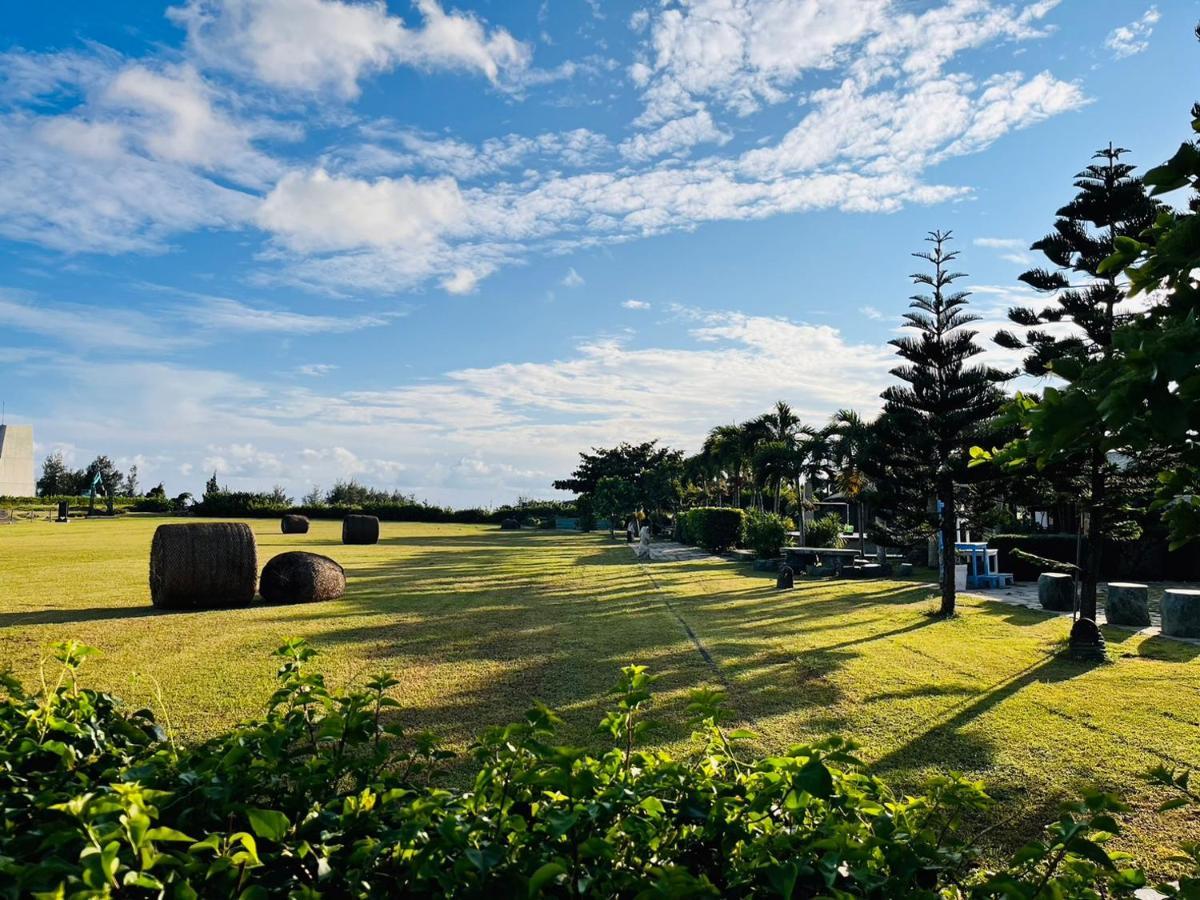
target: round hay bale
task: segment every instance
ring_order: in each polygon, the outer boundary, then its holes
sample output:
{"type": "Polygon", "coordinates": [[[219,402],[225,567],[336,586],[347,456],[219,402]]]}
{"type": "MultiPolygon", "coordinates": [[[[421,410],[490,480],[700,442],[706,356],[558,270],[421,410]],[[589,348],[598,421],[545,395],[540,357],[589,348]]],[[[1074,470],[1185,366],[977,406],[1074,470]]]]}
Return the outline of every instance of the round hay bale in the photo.
{"type": "Polygon", "coordinates": [[[521,526],[520,522],[514,518],[506,518],[500,523],[501,530],[520,530],[521,526]]]}
{"type": "Polygon", "coordinates": [[[228,608],[246,606],[252,601],[257,585],[257,547],[251,527],[243,523],[164,524],[157,528],[152,540],[149,575],[152,603],[156,608],[177,609],[228,608]]]}
{"type": "Polygon", "coordinates": [[[359,544],[366,545],[379,543],[380,523],[378,518],[372,515],[347,515],[343,520],[342,539],[343,544],[359,544]]]}
{"type": "Polygon", "coordinates": [[[281,522],[281,531],[285,534],[304,534],[308,532],[310,524],[309,519],[302,515],[293,514],[283,515],[281,522]]]}
{"type": "Polygon", "coordinates": [[[330,600],[343,596],[346,585],[345,571],[340,564],[326,556],[300,551],[291,551],[276,556],[267,563],[262,572],[259,591],[264,601],[272,603],[300,603],[330,600]]]}

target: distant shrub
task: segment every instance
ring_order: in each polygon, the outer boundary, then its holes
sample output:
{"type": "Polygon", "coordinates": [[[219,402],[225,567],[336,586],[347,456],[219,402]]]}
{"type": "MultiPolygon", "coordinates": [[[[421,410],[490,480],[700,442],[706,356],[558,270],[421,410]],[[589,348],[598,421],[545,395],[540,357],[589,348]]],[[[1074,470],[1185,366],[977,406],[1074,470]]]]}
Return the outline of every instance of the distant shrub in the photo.
{"type": "Polygon", "coordinates": [[[207,493],[191,508],[196,515],[212,517],[271,517],[280,516],[289,511],[290,507],[285,498],[282,503],[277,495],[270,493],[221,491],[207,493]]]}
{"type": "Polygon", "coordinates": [[[842,520],[836,515],[832,513],[817,519],[807,526],[805,540],[808,546],[838,549],[844,546],[844,526],[842,520]]]}
{"type": "Polygon", "coordinates": [[[742,509],[718,507],[699,507],[687,511],[680,516],[685,520],[683,531],[688,542],[716,552],[720,552],[736,545],[742,533],[744,514],[742,509]]]}
{"type": "Polygon", "coordinates": [[[849,742],[833,737],[756,760],[744,747],[752,732],[726,729],[722,691],[699,688],[688,697],[696,743],[684,756],[643,749],[640,741],[652,703],[651,676],[643,666],[626,666],[601,725],[613,746],[599,757],[563,743],[555,713],[538,704],[518,723],[486,729],[471,746],[473,776],[460,788],[429,785],[446,754],[431,735],[407,733],[398,714],[397,680],[380,674],[352,693],[335,692],[308,664],[316,652],[300,639],[276,650],[279,683],[263,716],[191,749],[174,746],[149,711],[126,712],[114,697],[79,685],[77,668],[92,650],[74,642],[56,646],[65,671],[35,694],[8,676],[0,684],[0,763],[0,897],[496,897],[741,897],[1086,898],[1128,896],[1147,879],[1106,846],[1122,807],[1107,794],[1095,794],[1069,808],[998,871],[980,868],[974,825],[992,805],[981,784],[957,775],[934,775],[921,791],[899,794],[865,771],[849,742]]]}
{"type": "Polygon", "coordinates": [[[787,532],[792,529],[793,522],[774,513],[751,510],[745,514],[741,544],[753,550],[759,559],[772,559],[778,557],[787,540],[787,532]]]}

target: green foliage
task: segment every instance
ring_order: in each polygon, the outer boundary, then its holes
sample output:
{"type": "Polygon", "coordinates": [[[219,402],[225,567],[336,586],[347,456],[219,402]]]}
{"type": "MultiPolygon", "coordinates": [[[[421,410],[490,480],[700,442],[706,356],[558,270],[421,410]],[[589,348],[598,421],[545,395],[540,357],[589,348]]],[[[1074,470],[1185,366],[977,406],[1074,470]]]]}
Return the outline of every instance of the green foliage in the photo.
{"type": "Polygon", "coordinates": [[[635,510],[638,500],[637,488],[631,481],[613,476],[604,476],[597,483],[591,495],[593,506],[596,512],[609,521],[611,527],[616,527],[635,510]]]}
{"type": "MultiPolygon", "coordinates": [[[[1159,485],[1155,505],[1170,528],[1173,548],[1200,539],[1200,452],[1194,437],[1200,427],[1200,289],[1195,274],[1200,264],[1200,147],[1195,140],[1182,145],[1172,159],[1146,173],[1144,180],[1157,196],[1181,190],[1190,191],[1185,212],[1160,207],[1156,218],[1139,232],[1118,234],[1110,250],[1114,251],[1096,267],[1096,274],[1112,283],[1120,273],[1129,279],[1127,296],[1160,292],[1146,315],[1116,323],[1106,355],[1084,363],[1068,356],[1050,361],[1049,368],[1069,383],[1063,389],[1047,389],[1040,401],[1020,396],[1009,412],[1023,436],[992,452],[976,447],[975,463],[994,462],[1011,469],[1030,462],[1042,468],[1068,455],[1080,444],[1099,441],[1101,451],[1117,450],[1128,456],[1156,456],[1159,485]]],[[[1191,109],[1192,130],[1200,136],[1200,103],[1191,109]]]]}
{"type": "Polygon", "coordinates": [[[787,541],[787,532],[793,529],[794,525],[790,520],[773,513],[750,510],[744,516],[743,533],[740,543],[754,550],[758,559],[772,559],[778,557],[787,541]]]}
{"type": "Polygon", "coordinates": [[[623,668],[612,708],[599,723],[614,747],[599,757],[556,742],[559,717],[539,704],[519,722],[486,730],[470,748],[477,775],[466,790],[430,786],[444,753],[428,734],[409,735],[402,726],[392,678],[380,675],[355,692],[333,692],[309,666],[316,651],[295,638],[277,650],[279,683],[264,717],[193,749],[177,749],[147,712],[125,713],[113,698],[79,687],[76,670],[91,650],[76,643],[58,646],[59,680],[35,695],[7,677],[0,716],[0,896],[140,897],[595,896],[1083,897],[1128,895],[1145,880],[1103,845],[1118,830],[1116,799],[1097,793],[1071,808],[1001,870],[977,869],[978,852],[962,824],[991,808],[981,784],[953,774],[937,776],[916,796],[899,796],[865,770],[848,742],[834,737],[756,761],[739,748],[753,734],[726,728],[721,690],[694,691],[687,708],[695,720],[695,749],[683,759],[639,747],[652,705],[652,677],[643,665],[623,668]]]}
{"type": "Polygon", "coordinates": [[[842,519],[835,514],[831,513],[815,520],[807,526],[805,537],[807,546],[839,549],[844,546],[844,528],[842,519]]]}
{"type": "Polygon", "coordinates": [[[700,507],[681,512],[680,517],[683,521],[683,532],[688,542],[715,552],[720,552],[735,546],[742,534],[745,514],[741,509],[718,507],[700,507]]]}

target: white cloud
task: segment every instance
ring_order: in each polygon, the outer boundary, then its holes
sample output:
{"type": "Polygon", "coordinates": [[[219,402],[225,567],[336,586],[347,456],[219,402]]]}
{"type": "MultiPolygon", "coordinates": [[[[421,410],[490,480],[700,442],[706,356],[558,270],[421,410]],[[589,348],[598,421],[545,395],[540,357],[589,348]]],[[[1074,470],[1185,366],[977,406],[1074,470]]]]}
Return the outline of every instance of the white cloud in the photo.
{"type": "Polygon", "coordinates": [[[886,318],[885,314],[876,307],[869,305],[859,307],[859,312],[870,320],[882,320],[886,318]]]}
{"type": "Polygon", "coordinates": [[[336,365],[327,363],[312,363],[299,366],[296,370],[299,374],[312,377],[322,377],[340,368],[336,365]]]}
{"type": "Polygon", "coordinates": [[[635,299],[629,299],[622,302],[621,306],[626,309],[635,310],[647,310],[651,308],[651,304],[648,302],[635,299]]]}
{"type": "Polygon", "coordinates": [[[411,177],[381,178],[371,182],[328,174],[319,168],[311,172],[288,172],[263,200],[256,221],[293,249],[303,252],[351,249],[365,246],[423,248],[436,244],[442,236],[463,230],[468,208],[455,180],[448,178],[418,180],[411,177]]]}
{"type": "Polygon", "coordinates": [[[182,164],[150,158],[126,148],[118,126],[66,118],[43,119],[19,112],[0,117],[0,169],[21,175],[0,180],[0,236],[34,242],[66,252],[128,253],[162,250],[171,234],[205,228],[237,229],[251,218],[256,200],[249,194],[214,182],[182,164]]]}
{"type": "Polygon", "coordinates": [[[676,308],[685,345],[636,347],[606,338],[588,340],[550,362],[509,362],[483,368],[452,369],[432,381],[323,394],[290,379],[242,378],[225,372],[151,363],[97,361],[62,372],[70,382],[44,395],[45,441],[67,438],[85,450],[129,454],[151,445],[160,451],[142,474],[143,482],[166,480],[169,492],[199,488],[199,481],[180,484],[179,468],[190,463],[200,482],[215,466],[232,488],[265,489],[278,480],[296,495],[311,485],[353,475],[376,484],[459,505],[513,500],[518,495],[550,495],[549,482],[569,471],[580,448],[659,437],[673,445],[694,452],[714,422],[738,420],[767,409],[776,399],[788,399],[808,421],[819,422],[838,407],[849,405],[871,413],[895,357],[885,345],[848,343],[836,329],[732,312],[702,312],[676,308]],[[123,434],[131,435],[128,448],[112,430],[107,399],[122,397],[123,434]],[[55,422],[70,422],[69,434],[54,434],[55,422]],[[236,440],[214,441],[213,435],[237,435],[236,440]]]}
{"type": "Polygon", "coordinates": [[[584,278],[576,271],[574,267],[569,267],[567,273],[561,280],[560,284],[565,287],[572,288],[582,286],[585,282],[584,278]]]}
{"type": "Polygon", "coordinates": [[[978,237],[973,239],[972,243],[976,246],[1013,251],[1024,250],[1029,246],[1029,242],[1023,239],[1013,238],[978,237]]]}
{"type": "Polygon", "coordinates": [[[221,332],[272,333],[298,335],[307,335],[349,332],[384,325],[405,312],[390,312],[386,314],[345,316],[304,314],[285,310],[252,307],[230,298],[206,297],[181,310],[183,316],[196,325],[221,332]]]}
{"type": "Polygon", "coordinates": [[[577,168],[597,162],[612,151],[611,143],[602,135],[585,128],[577,128],[561,132],[545,132],[532,137],[512,134],[486,139],[476,146],[454,138],[426,134],[401,126],[388,118],[370,122],[361,128],[361,134],[369,142],[352,145],[333,154],[342,170],[355,175],[389,174],[400,171],[419,169],[435,174],[449,174],[460,180],[476,179],[534,162],[577,168]]]}
{"type": "Polygon", "coordinates": [[[475,14],[444,10],[438,0],[415,0],[422,19],[420,27],[409,27],[401,17],[390,15],[384,2],[340,2],[336,0],[192,0],[169,11],[169,16],[187,29],[189,50],[208,67],[234,69],[277,89],[331,93],[347,99],[358,96],[360,79],[404,64],[427,69],[456,69],[480,73],[496,84],[509,73],[517,74],[528,67],[530,50],[501,27],[489,29],[475,14]]]}
{"type": "Polygon", "coordinates": [[[1148,49],[1154,26],[1159,20],[1161,16],[1156,6],[1152,5],[1136,20],[1126,25],[1115,28],[1109,33],[1105,41],[1105,47],[1112,51],[1115,58],[1120,59],[1141,53],[1148,49]]]}
{"type": "Polygon", "coordinates": [[[1020,265],[1030,265],[1035,259],[1027,252],[1031,242],[1021,239],[980,237],[973,240],[973,245],[1001,251],[999,255],[1001,259],[1020,265]]]}
{"type": "Polygon", "coordinates": [[[244,185],[261,186],[278,176],[283,169],[279,164],[253,147],[251,142],[260,130],[281,131],[236,121],[217,108],[215,92],[188,66],[160,72],[137,65],[121,69],[103,90],[101,104],[119,113],[126,111],[138,118],[127,120],[125,131],[131,141],[138,143],[153,157],[232,176],[244,185]]]}
{"type": "Polygon", "coordinates": [[[166,334],[155,319],[134,310],[102,308],[75,303],[48,303],[19,292],[0,289],[0,325],[21,332],[39,335],[47,339],[72,347],[111,352],[160,352],[184,346],[189,340],[166,334]]]}
{"type": "Polygon", "coordinates": [[[470,269],[462,268],[454,271],[441,281],[442,288],[450,294],[461,295],[473,293],[477,288],[480,277],[478,273],[470,269]]]}
{"type": "Polygon", "coordinates": [[[700,143],[726,144],[731,138],[730,134],[718,128],[707,110],[699,110],[691,115],[668,121],[656,130],[637,134],[626,140],[619,147],[620,152],[629,159],[642,161],[678,151],[688,151],[700,143]]]}

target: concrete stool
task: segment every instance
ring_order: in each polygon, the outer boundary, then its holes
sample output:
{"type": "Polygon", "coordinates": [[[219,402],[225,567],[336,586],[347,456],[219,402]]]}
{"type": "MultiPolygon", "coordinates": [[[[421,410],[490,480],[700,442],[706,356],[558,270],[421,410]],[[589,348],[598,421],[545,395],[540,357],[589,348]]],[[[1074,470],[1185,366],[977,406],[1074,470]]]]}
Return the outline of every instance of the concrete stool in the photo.
{"type": "Polygon", "coordinates": [[[1040,575],[1038,581],[1038,597],[1040,605],[1045,609],[1062,612],[1071,612],[1074,608],[1074,580],[1070,574],[1048,572],[1040,575]]]}
{"type": "Polygon", "coordinates": [[[913,575],[913,565],[907,562],[899,564],[899,576],[906,577],[913,575]]]}
{"type": "Polygon", "coordinates": [[[878,578],[884,575],[883,569],[884,567],[876,563],[867,563],[858,567],[860,570],[859,576],[863,578],[878,578]]]}
{"type": "Polygon", "coordinates": [[[1108,624],[1144,627],[1151,624],[1148,606],[1148,589],[1146,585],[1134,583],[1108,582],[1107,587],[1105,610],[1108,624]]]}
{"type": "Polygon", "coordinates": [[[1200,638],[1200,590],[1190,589],[1167,589],[1162,600],[1162,633],[1169,636],[1191,638],[1200,638]]]}

